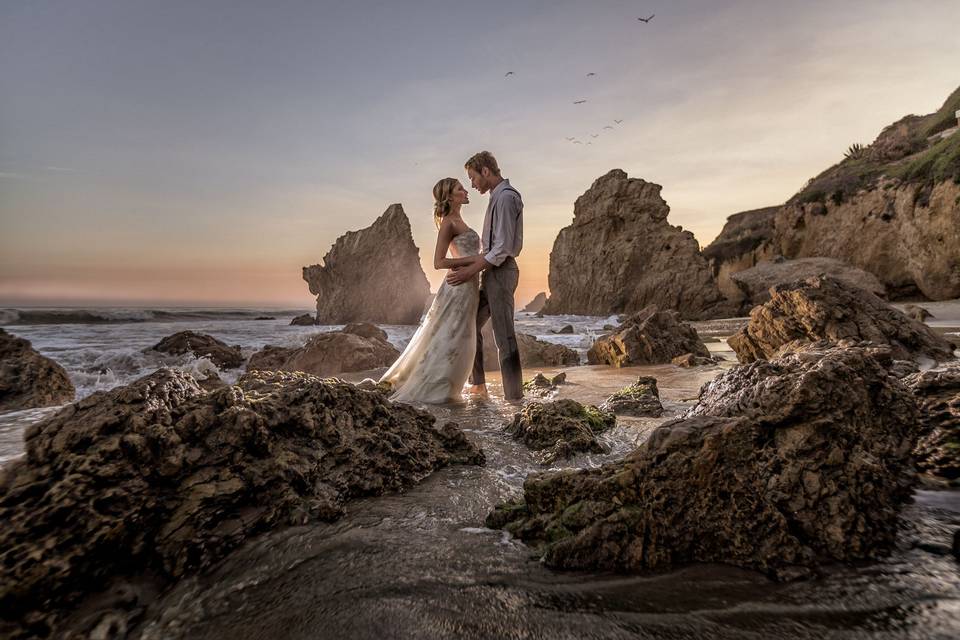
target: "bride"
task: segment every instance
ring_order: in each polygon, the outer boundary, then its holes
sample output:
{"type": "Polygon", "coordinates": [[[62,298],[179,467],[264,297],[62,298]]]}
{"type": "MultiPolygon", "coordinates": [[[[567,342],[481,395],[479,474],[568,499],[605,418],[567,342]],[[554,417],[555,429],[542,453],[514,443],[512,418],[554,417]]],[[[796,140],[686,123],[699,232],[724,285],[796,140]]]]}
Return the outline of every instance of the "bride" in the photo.
{"type": "MultiPolygon", "coordinates": [[[[476,275],[472,280],[453,287],[444,280],[429,310],[401,356],[379,380],[392,383],[394,391],[391,400],[410,403],[415,402],[437,404],[460,401],[462,390],[473,365],[476,346],[476,317],[479,301],[479,279],[476,275]]],[[[434,269],[441,269],[468,266],[481,259],[479,234],[469,227],[461,216],[461,207],[469,202],[468,192],[456,178],[443,178],[433,187],[434,217],[439,232],[434,257],[434,269]],[[453,257],[447,258],[448,248],[453,257]]],[[[470,392],[483,394],[486,387],[479,385],[470,392]]]]}

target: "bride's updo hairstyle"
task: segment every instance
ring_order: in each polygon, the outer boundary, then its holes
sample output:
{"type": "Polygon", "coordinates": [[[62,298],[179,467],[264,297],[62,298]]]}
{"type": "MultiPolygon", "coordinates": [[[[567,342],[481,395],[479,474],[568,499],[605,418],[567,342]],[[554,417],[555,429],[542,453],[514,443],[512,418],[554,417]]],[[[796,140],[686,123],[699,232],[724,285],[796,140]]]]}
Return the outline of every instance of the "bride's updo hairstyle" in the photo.
{"type": "Polygon", "coordinates": [[[433,188],[434,206],[434,218],[436,226],[439,227],[444,217],[450,213],[451,209],[451,204],[450,199],[453,192],[458,183],[457,178],[448,177],[438,181],[433,188]]]}

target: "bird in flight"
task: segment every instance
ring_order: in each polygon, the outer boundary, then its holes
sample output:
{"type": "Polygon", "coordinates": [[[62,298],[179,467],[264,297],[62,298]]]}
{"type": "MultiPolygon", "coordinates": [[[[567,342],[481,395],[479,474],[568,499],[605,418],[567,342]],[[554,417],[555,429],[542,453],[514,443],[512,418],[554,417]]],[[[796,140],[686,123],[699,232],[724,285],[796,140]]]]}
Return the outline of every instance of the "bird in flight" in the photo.
{"type": "Polygon", "coordinates": [[[647,18],[643,18],[639,17],[637,19],[645,23],[648,23],[654,18],[655,14],[650,14],[652,15],[647,18]]]}
{"type": "Polygon", "coordinates": [[[593,138],[597,138],[599,134],[591,134],[589,135],[593,138]]]}
{"type": "MultiPolygon", "coordinates": [[[[582,142],[578,140],[574,140],[573,143],[576,144],[583,144],[582,142]]],[[[589,145],[589,142],[588,143],[589,145]]]]}
{"type": "Polygon", "coordinates": [[[593,143],[589,141],[586,142],[587,145],[591,145],[593,143]]]}
{"type": "Polygon", "coordinates": [[[574,141],[575,139],[575,137],[566,137],[565,139],[568,141],[574,141]]]}
{"type": "Polygon", "coordinates": [[[613,127],[609,125],[607,125],[602,128],[607,129],[611,129],[612,131],[613,127]]]}
{"type": "Polygon", "coordinates": [[[573,104],[582,104],[588,101],[586,100],[580,100],[578,101],[574,101],[573,104]]]}
{"type": "Polygon", "coordinates": [[[592,77],[596,75],[596,73],[592,72],[590,72],[585,75],[588,77],[592,77]]]}
{"type": "Polygon", "coordinates": [[[620,124],[624,121],[623,120],[619,120],[615,119],[614,122],[619,125],[620,124]]]}
{"type": "Polygon", "coordinates": [[[508,76],[514,75],[514,72],[512,71],[508,71],[507,73],[506,71],[505,77],[510,77],[508,76]]]}

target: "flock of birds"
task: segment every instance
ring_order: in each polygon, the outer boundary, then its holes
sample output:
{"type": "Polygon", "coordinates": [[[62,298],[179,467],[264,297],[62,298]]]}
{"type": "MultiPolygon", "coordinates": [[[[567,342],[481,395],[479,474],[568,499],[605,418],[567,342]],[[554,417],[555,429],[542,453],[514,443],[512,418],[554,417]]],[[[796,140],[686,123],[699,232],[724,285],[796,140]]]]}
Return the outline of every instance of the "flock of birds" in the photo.
{"type": "MultiPolygon", "coordinates": [[[[592,145],[591,141],[584,142],[574,137],[566,137],[565,140],[574,144],[581,144],[592,145]]],[[[638,17],[637,20],[646,24],[650,22],[655,16],[655,14],[651,14],[648,18],[638,17]]],[[[579,105],[584,104],[589,100],[585,99],[572,101],[574,105],[579,105]]],[[[504,77],[515,76],[515,71],[507,71],[504,77]]],[[[624,122],[622,119],[614,119],[614,123],[618,126],[624,122]]],[[[594,72],[588,72],[585,76],[589,78],[598,75],[594,72]]],[[[600,134],[598,133],[590,133],[590,137],[594,139],[598,138],[600,134]]],[[[613,130],[615,127],[608,124],[603,127],[603,129],[613,130]]]]}

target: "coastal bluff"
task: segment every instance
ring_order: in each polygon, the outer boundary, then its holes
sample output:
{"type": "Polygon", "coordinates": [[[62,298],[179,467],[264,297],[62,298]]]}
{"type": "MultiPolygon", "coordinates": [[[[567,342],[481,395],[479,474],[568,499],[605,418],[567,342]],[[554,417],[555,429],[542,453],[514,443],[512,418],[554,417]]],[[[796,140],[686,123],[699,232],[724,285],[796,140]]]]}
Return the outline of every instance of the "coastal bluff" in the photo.
{"type": "Polygon", "coordinates": [[[414,242],[409,221],[400,204],[392,204],[371,226],[357,231],[350,231],[337,239],[320,264],[303,267],[303,278],[308,284],[310,293],[317,296],[316,322],[320,324],[342,324],[361,321],[384,324],[418,324],[430,292],[429,284],[421,266],[418,248],[414,242]]]}
{"type": "Polygon", "coordinates": [[[709,263],[701,254],[698,242],[692,233],[666,222],[670,209],[660,194],[662,186],[637,178],[631,178],[622,170],[614,169],[596,180],[575,202],[573,223],[559,231],[550,255],[549,282],[550,295],[543,310],[545,314],[605,315],[612,313],[633,314],[650,305],[678,311],[685,320],[724,316],[728,304],[718,288],[709,263]]]}

